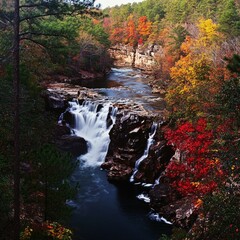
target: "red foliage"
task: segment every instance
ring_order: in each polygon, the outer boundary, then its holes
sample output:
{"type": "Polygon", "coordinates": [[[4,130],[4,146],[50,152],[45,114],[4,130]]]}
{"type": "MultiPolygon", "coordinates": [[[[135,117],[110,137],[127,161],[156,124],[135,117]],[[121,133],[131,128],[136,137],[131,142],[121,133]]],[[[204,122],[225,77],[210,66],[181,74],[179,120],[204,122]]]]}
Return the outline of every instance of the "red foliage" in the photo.
{"type": "Polygon", "coordinates": [[[110,36],[110,39],[112,43],[121,43],[125,37],[125,30],[122,28],[115,28],[112,32],[110,36]]]}
{"type": "Polygon", "coordinates": [[[166,174],[172,181],[172,186],[176,188],[182,195],[195,194],[201,195],[213,191],[217,186],[217,181],[223,174],[219,161],[214,155],[211,147],[213,143],[214,139],[214,135],[213,130],[209,129],[207,123],[206,119],[202,118],[197,121],[195,125],[189,122],[186,122],[178,126],[177,129],[167,129],[165,133],[166,138],[168,139],[168,143],[173,145],[177,149],[180,151],[181,158],[177,160],[170,163],[167,169],[166,174]]]}
{"type": "Polygon", "coordinates": [[[140,37],[138,40],[138,44],[141,45],[143,44],[143,39],[140,37]]]}

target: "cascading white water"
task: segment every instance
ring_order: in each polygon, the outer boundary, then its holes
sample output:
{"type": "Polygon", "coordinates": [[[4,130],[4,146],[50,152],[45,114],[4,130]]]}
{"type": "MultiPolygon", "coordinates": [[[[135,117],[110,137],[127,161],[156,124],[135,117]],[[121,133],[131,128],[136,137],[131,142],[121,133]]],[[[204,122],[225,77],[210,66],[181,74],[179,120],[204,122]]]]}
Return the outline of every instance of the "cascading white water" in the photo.
{"type": "Polygon", "coordinates": [[[167,224],[172,225],[172,223],[164,218],[165,217],[160,217],[158,213],[156,213],[150,212],[149,215],[149,217],[152,221],[163,222],[167,224]]]}
{"type": "Polygon", "coordinates": [[[139,166],[142,161],[148,157],[149,150],[151,145],[153,144],[154,140],[155,139],[153,139],[156,133],[157,127],[158,126],[157,123],[154,122],[151,127],[151,132],[150,130],[149,137],[147,143],[147,145],[142,156],[136,161],[133,173],[131,177],[130,178],[130,182],[133,182],[135,176],[138,171],[139,166]]]}
{"type": "Polygon", "coordinates": [[[146,194],[142,194],[144,193],[140,194],[137,196],[138,199],[143,201],[147,203],[150,203],[150,199],[148,195],[146,194]]]}
{"type": "Polygon", "coordinates": [[[78,158],[83,165],[87,167],[92,167],[99,166],[103,163],[107,153],[110,140],[109,133],[115,122],[117,110],[118,109],[110,105],[110,103],[103,104],[99,104],[92,102],[88,101],[84,101],[81,105],[76,102],[70,102],[69,112],[73,114],[74,118],[74,125],[72,129],[73,134],[83,138],[88,142],[88,152],[84,155],[82,155],[78,158]]]}

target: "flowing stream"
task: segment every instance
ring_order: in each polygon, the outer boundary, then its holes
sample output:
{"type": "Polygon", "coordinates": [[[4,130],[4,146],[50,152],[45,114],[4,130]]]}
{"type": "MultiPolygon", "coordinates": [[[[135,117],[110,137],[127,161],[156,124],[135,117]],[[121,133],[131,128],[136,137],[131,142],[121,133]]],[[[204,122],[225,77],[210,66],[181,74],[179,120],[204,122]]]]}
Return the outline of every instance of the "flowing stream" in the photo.
{"type": "MultiPolygon", "coordinates": [[[[70,221],[70,227],[74,229],[75,234],[74,239],[77,240],[158,240],[162,234],[168,234],[170,231],[170,227],[162,222],[156,221],[162,219],[156,219],[149,211],[146,198],[136,196],[141,196],[142,188],[127,182],[125,185],[117,185],[110,184],[107,180],[105,172],[100,169],[100,164],[104,161],[110,140],[109,133],[114,124],[117,110],[108,103],[106,105],[89,102],[84,102],[80,104],[77,102],[70,102],[70,106],[69,110],[74,116],[75,123],[71,130],[73,134],[85,138],[88,142],[88,153],[79,157],[79,166],[71,177],[72,184],[80,186],[76,199],[70,200],[66,203],[75,208],[70,221]]],[[[158,96],[152,94],[151,89],[147,84],[146,78],[137,70],[122,68],[124,69],[113,69],[106,81],[102,81],[102,85],[94,85],[97,91],[110,100],[116,100],[126,102],[137,102],[143,104],[146,109],[151,110],[156,110],[160,107],[157,102],[158,96]]],[[[133,178],[141,161],[146,157],[158,125],[154,123],[149,138],[148,145],[142,158],[140,158],[136,164],[135,172],[132,177],[133,178]]]]}

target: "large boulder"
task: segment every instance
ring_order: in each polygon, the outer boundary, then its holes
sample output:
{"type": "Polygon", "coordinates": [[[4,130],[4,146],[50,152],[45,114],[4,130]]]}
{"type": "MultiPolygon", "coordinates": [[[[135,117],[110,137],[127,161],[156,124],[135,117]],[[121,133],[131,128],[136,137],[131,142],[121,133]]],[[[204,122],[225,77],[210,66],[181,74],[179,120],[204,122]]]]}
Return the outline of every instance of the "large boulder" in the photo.
{"type": "Polygon", "coordinates": [[[60,112],[61,112],[65,110],[67,106],[67,102],[66,98],[62,92],[58,92],[47,90],[42,93],[45,103],[45,108],[48,110],[54,110],[60,112]]]}
{"type": "Polygon", "coordinates": [[[88,145],[86,140],[83,138],[73,135],[64,135],[60,137],[56,142],[57,145],[61,150],[70,152],[75,156],[79,156],[83,154],[87,153],[88,149],[88,145]]]}

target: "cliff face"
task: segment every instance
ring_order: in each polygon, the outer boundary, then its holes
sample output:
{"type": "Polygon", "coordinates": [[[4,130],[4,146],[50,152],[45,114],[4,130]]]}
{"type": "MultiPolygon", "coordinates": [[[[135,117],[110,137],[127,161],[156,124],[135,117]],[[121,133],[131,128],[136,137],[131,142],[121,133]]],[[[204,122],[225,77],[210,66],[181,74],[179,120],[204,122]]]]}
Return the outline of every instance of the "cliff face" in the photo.
{"type": "Polygon", "coordinates": [[[136,48],[126,45],[119,44],[110,48],[109,52],[110,52],[111,57],[115,60],[115,64],[119,66],[131,66],[146,70],[151,70],[158,65],[156,60],[157,56],[161,54],[162,50],[162,48],[161,47],[157,45],[139,46],[136,48]]]}

